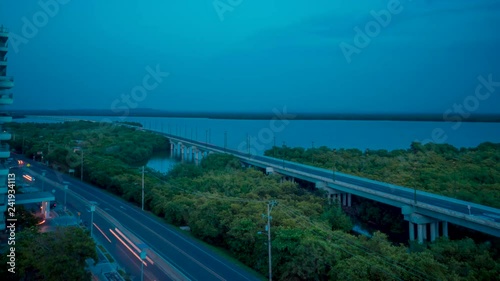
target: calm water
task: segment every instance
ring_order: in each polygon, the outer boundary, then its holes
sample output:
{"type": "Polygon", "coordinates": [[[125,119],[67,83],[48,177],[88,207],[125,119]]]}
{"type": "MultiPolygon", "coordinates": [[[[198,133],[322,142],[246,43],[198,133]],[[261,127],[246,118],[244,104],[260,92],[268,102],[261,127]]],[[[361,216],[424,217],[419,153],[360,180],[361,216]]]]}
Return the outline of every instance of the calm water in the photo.
{"type": "Polygon", "coordinates": [[[166,152],[162,152],[155,154],[148,162],[146,166],[150,168],[164,173],[169,171],[172,167],[176,165],[178,162],[171,158],[169,152],[165,151],[166,152]]]}

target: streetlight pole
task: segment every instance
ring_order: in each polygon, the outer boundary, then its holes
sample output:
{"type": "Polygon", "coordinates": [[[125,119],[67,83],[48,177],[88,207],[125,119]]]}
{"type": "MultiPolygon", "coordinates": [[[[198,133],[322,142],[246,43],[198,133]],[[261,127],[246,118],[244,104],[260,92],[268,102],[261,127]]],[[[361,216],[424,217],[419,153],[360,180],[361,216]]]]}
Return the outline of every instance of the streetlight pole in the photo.
{"type": "Polygon", "coordinates": [[[271,243],[271,222],[272,218],[270,214],[271,214],[272,208],[278,204],[276,200],[273,200],[268,203],[267,214],[267,221],[268,247],[268,251],[269,271],[269,281],[272,281],[272,253],[271,248],[272,250],[271,243]]]}
{"type": "Polygon", "coordinates": [[[66,199],[67,195],[68,185],[64,185],[64,210],[66,213],[66,199]]]}
{"type": "Polygon", "coordinates": [[[90,206],[91,216],[91,224],[90,228],[91,226],[90,231],[91,237],[93,237],[93,216],[95,209],[95,205],[91,204],[90,206]]]}
{"type": "Polygon", "coordinates": [[[146,259],[147,253],[145,249],[142,249],[140,254],[141,262],[141,281],[145,280],[144,279],[144,260],[146,259]]]}
{"type": "Polygon", "coordinates": [[[80,149],[81,155],[81,180],[83,183],[83,165],[84,161],[83,163],[84,158],[83,153],[83,149],[80,149]]]}
{"type": "Polygon", "coordinates": [[[313,152],[314,148],[314,141],[312,141],[311,157],[311,161],[314,165],[314,150],[313,152]]]}
{"type": "Polygon", "coordinates": [[[142,209],[144,212],[144,178],[145,168],[143,164],[142,169],[142,209]]]}

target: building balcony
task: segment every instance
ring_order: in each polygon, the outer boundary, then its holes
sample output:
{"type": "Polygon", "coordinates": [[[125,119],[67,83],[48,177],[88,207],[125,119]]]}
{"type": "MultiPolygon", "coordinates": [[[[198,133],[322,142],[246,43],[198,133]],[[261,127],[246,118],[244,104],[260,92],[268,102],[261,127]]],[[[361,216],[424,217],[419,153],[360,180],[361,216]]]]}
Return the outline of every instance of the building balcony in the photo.
{"type": "Polygon", "coordinates": [[[6,105],[13,104],[13,95],[12,93],[8,94],[4,93],[0,93],[0,105],[6,105]]]}
{"type": "Polygon", "coordinates": [[[8,45],[5,43],[0,42],[0,54],[4,53],[4,56],[8,51],[8,45]]]}
{"type": "Polygon", "coordinates": [[[3,144],[5,145],[0,145],[0,158],[9,158],[10,156],[10,146],[7,144],[3,144]]]}
{"type": "Polygon", "coordinates": [[[13,88],[14,86],[14,82],[12,77],[2,76],[0,76],[0,90],[13,88]]]}
{"type": "Polygon", "coordinates": [[[10,140],[12,136],[11,135],[9,132],[3,131],[1,132],[0,133],[0,141],[5,141],[10,140]]]}
{"type": "Polygon", "coordinates": [[[12,122],[12,116],[9,114],[4,112],[0,112],[0,123],[7,123],[12,122]]]}
{"type": "Polygon", "coordinates": [[[8,165],[0,163],[0,185],[4,183],[4,176],[6,181],[6,178],[9,173],[10,169],[8,165]]]}
{"type": "Polygon", "coordinates": [[[7,186],[0,186],[0,230],[4,230],[6,228],[5,225],[5,221],[4,212],[7,211],[7,198],[9,198],[5,195],[9,192],[6,190],[8,190],[7,186]]]}
{"type": "Polygon", "coordinates": [[[7,58],[3,58],[3,60],[1,54],[0,57],[0,66],[7,66],[7,58]]]}

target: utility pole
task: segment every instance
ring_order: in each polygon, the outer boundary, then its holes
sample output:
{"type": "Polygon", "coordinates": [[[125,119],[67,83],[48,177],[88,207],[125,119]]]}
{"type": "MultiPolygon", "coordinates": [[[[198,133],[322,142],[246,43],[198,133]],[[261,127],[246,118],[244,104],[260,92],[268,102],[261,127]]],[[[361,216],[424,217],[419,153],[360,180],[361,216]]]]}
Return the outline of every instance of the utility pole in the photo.
{"type": "Polygon", "coordinates": [[[277,150],[276,145],[276,139],[274,135],[273,138],[273,143],[274,141],[273,146],[273,157],[276,158],[276,148],[277,150]]]}
{"type": "Polygon", "coordinates": [[[81,180],[83,183],[83,164],[84,162],[83,149],[79,150],[81,151],[81,180]]]}
{"type": "Polygon", "coordinates": [[[227,131],[225,131],[224,134],[225,139],[224,140],[224,150],[226,153],[227,147],[227,131]]]}
{"type": "Polygon", "coordinates": [[[143,164],[142,169],[142,211],[144,211],[144,178],[145,168],[143,164]]]}
{"type": "Polygon", "coordinates": [[[313,152],[314,148],[314,141],[312,141],[311,157],[311,161],[314,165],[314,150],[313,152]]]}
{"type": "Polygon", "coordinates": [[[272,281],[272,265],[271,236],[271,221],[272,219],[271,214],[270,216],[273,207],[278,205],[278,203],[276,200],[272,200],[268,203],[267,210],[267,228],[266,226],[268,237],[268,250],[269,270],[269,281],[272,281]]]}

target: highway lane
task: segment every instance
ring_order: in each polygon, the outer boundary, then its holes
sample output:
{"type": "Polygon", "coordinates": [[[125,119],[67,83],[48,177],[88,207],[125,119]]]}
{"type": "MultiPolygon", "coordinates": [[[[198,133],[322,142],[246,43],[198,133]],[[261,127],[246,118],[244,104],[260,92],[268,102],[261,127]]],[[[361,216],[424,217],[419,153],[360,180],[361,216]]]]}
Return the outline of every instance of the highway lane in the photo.
{"type": "MultiPolygon", "coordinates": [[[[103,245],[112,257],[120,266],[124,267],[125,270],[130,276],[140,278],[141,272],[141,262],[138,255],[139,250],[134,249],[133,243],[128,243],[125,238],[118,234],[115,236],[118,227],[111,222],[100,212],[96,211],[93,219],[94,225],[93,232],[93,236],[99,244],[103,245]]],[[[92,215],[88,203],[84,202],[78,197],[71,192],[67,196],[68,208],[74,212],[80,212],[82,220],[88,229],[91,224],[91,217],[92,215]]],[[[145,261],[144,272],[145,280],[175,280],[147,260],[145,261]]],[[[60,200],[59,196],[56,200],[60,200]]]]}
{"type": "MultiPolygon", "coordinates": [[[[479,204],[469,204],[469,202],[463,202],[450,201],[444,198],[440,198],[432,197],[421,192],[417,191],[417,202],[424,203],[461,213],[467,215],[483,216],[486,214],[494,215],[487,218],[492,221],[500,222],[500,212],[482,208],[479,204]],[[474,206],[469,210],[468,205],[474,206]]],[[[350,184],[401,197],[410,200],[414,200],[415,193],[413,189],[402,187],[395,188],[379,183],[370,182],[350,177],[336,171],[335,176],[336,181],[342,183],[350,184]]],[[[294,170],[325,178],[332,178],[334,172],[322,169],[287,161],[285,161],[285,169],[294,170]]],[[[153,132],[184,141],[204,146],[220,151],[226,151],[242,158],[248,158],[248,154],[243,153],[239,151],[223,148],[215,145],[176,136],[161,132],[153,131],[153,132]]],[[[251,159],[271,164],[279,167],[283,167],[283,160],[264,156],[252,155],[251,159]]]]}
{"type": "MultiPolygon", "coordinates": [[[[141,272],[141,262],[139,258],[139,250],[133,249],[137,247],[132,241],[128,242],[129,240],[117,226],[104,215],[100,211],[95,211],[93,217],[94,227],[93,232],[93,236],[97,243],[103,245],[112,257],[120,266],[124,267],[126,272],[133,277],[140,278],[141,272]]],[[[89,229],[91,222],[91,214],[88,200],[76,195],[70,188],[66,195],[67,210],[71,211],[75,216],[79,211],[80,215],[79,218],[83,221],[84,225],[89,229]]],[[[150,258],[145,261],[144,272],[145,280],[177,280],[167,275],[154,264],[150,258]]],[[[48,182],[45,183],[46,190],[52,190],[58,204],[56,208],[60,213],[64,208],[64,193],[63,189],[53,186],[48,182]]],[[[32,170],[15,170],[18,178],[20,178],[23,172],[32,172],[32,170]]],[[[38,176],[36,184],[40,187],[42,179],[38,176]]],[[[52,175],[48,175],[52,171],[47,171],[48,178],[50,179],[52,175]]]]}
{"type": "Polygon", "coordinates": [[[100,210],[119,222],[129,232],[149,246],[155,253],[167,263],[171,264],[184,275],[191,280],[262,280],[254,273],[237,265],[216,253],[195,239],[186,235],[176,228],[165,223],[150,213],[144,212],[137,207],[133,206],[121,199],[104,191],[75,179],[52,171],[21,156],[17,156],[26,162],[32,164],[31,171],[41,174],[42,168],[47,170],[46,177],[57,182],[68,181],[72,191],[88,200],[97,202],[100,210]]]}

